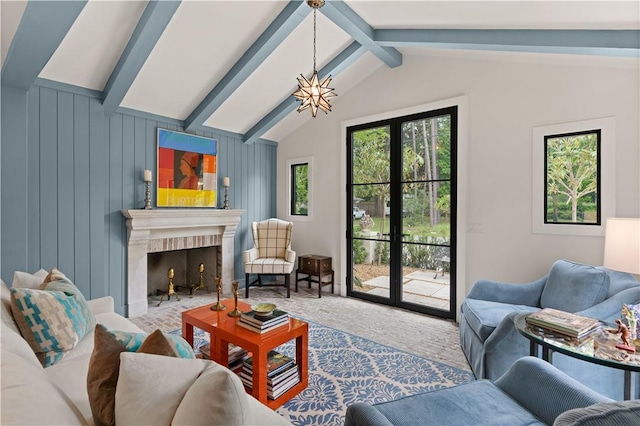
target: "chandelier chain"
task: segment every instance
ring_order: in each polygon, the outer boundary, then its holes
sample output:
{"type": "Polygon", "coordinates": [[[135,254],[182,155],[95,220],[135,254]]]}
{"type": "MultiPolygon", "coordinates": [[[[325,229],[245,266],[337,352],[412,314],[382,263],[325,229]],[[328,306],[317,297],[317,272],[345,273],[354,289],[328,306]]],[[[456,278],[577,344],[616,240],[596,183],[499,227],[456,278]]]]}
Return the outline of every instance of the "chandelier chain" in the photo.
{"type": "Polygon", "coordinates": [[[316,69],[316,13],[317,9],[314,8],[313,13],[314,11],[314,28],[313,47],[314,47],[313,52],[313,70],[315,73],[316,69]]]}

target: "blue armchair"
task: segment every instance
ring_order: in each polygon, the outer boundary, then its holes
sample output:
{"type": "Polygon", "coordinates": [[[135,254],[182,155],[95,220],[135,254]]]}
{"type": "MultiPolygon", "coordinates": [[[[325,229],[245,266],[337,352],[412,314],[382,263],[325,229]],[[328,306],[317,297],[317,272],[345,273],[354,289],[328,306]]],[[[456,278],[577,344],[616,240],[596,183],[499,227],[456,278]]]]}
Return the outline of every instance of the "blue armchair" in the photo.
{"type": "MultiPolygon", "coordinates": [[[[490,425],[550,425],[564,413],[573,410],[571,418],[580,418],[580,409],[600,403],[611,403],[611,400],[593,391],[560,371],[550,364],[535,357],[525,357],[515,362],[504,375],[493,383],[488,380],[479,380],[448,388],[406,397],[398,400],[371,405],[363,403],[358,403],[348,406],[344,426],[382,426],[447,425],[469,425],[473,424],[490,425]]],[[[637,414],[638,407],[633,408],[637,414]]]]}
{"type": "MultiPolygon", "coordinates": [[[[529,341],[517,332],[514,322],[516,316],[548,307],[599,319],[609,323],[620,317],[622,303],[633,304],[640,303],[640,284],[631,274],[560,260],[554,263],[548,275],[532,283],[516,285],[485,280],[476,282],[461,305],[460,328],[460,338],[461,346],[476,377],[496,380],[518,359],[529,354],[529,341]]],[[[623,371],[592,364],[560,354],[554,354],[553,362],[555,366],[570,376],[600,393],[614,399],[623,399],[623,371]]],[[[640,386],[635,386],[636,393],[640,386]]]]}

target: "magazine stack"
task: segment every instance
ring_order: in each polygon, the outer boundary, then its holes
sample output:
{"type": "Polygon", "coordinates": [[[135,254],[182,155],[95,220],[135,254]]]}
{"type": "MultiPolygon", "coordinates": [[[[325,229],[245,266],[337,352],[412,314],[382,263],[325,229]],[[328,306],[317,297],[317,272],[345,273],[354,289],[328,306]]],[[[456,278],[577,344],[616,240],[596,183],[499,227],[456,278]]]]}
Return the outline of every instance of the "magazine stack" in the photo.
{"type": "Polygon", "coordinates": [[[256,311],[250,311],[242,314],[239,319],[237,324],[240,326],[258,333],[264,333],[272,330],[284,325],[289,325],[289,313],[276,309],[270,314],[265,316],[261,315],[256,315],[256,311]]]}
{"type": "Polygon", "coordinates": [[[526,323],[530,326],[545,330],[551,333],[572,339],[581,340],[590,335],[597,330],[600,323],[598,319],[581,316],[566,312],[550,308],[546,308],[528,315],[525,318],[526,323]]]}
{"type": "MultiPolygon", "coordinates": [[[[294,359],[272,349],[267,356],[267,396],[271,399],[276,399],[300,382],[300,378],[299,371],[294,359]]],[[[248,388],[252,388],[253,382],[253,378],[252,357],[246,357],[243,363],[243,369],[239,376],[244,384],[248,388]]]]}
{"type": "MultiPolygon", "coordinates": [[[[228,344],[228,364],[230,369],[234,369],[242,365],[243,361],[247,354],[247,350],[232,344],[228,344]]],[[[211,359],[210,349],[210,345],[211,344],[207,343],[199,347],[199,349],[203,359],[211,359]]]]}

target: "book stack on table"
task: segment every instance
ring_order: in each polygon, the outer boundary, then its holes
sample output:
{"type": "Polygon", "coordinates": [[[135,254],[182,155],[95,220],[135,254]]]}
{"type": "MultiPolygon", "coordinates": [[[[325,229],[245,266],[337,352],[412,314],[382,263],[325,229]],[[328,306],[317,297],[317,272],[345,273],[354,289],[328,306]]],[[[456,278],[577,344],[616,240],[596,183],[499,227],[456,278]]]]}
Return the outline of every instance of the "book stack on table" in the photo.
{"type": "Polygon", "coordinates": [[[269,315],[264,316],[262,315],[256,315],[255,311],[250,311],[242,314],[238,321],[238,325],[242,327],[258,333],[264,333],[272,330],[280,326],[289,324],[289,313],[276,309],[269,315]]]}
{"type": "MultiPolygon", "coordinates": [[[[247,350],[246,350],[241,347],[232,344],[228,344],[228,365],[230,369],[234,369],[241,366],[243,361],[247,354],[247,350]]],[[[203,359],[211,359],[210,349],[210,345],[211,344],[207,343],[199,347],[199,349],[203,359]]]]}
{"type": "Polygon", "coordinates": [[[526,323],[530,326],[538,328],[559,336],[577,340],[581,340],[587,337],[597,330],[600,323],[598,319],[581,316],[566,312],[550,308],[545,308],[537,312],[527,315],[525,318],[526,323]]]}
{"type": "MultiPolygon", "coordinates": [[[[298,367],[293,358],[282,354],[272,349],[267,356],[267,396],[271,399],[276,399],[295,385],[300,382],[300,377],[298,367]]],[[[239,375],[244,385],[248,388],[252,388],[253,384],[253,378],[252,357],[248,357],[244,359],[242,372],[239,375]]]]}

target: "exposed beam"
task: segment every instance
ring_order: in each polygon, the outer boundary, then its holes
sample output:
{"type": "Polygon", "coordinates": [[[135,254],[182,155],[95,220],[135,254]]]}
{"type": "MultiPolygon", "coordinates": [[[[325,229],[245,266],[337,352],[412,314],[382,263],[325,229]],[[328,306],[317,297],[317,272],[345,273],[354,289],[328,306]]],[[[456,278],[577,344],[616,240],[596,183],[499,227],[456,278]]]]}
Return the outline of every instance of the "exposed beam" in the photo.
{"type": "Polygon", "coordinates": [[[88,1],[29,1],[26,6],[21,20],[11,44],[2,71],[1,83],[5,85],[17,88],[27,90],[32,86],[36,79],[64,38],[88,1]]]}
{"type": "Polygon", "coordinates": [[[312,11],[304,1],[290,1],[287,5],[269,26],[195,109],[189,115],[185,121],[185,129],[190,131],[204,123],[222,104],[258,67],[303,20],[312,11]]]}
{"type": "MultiPolygon", "coordinates": [[[[245,134],[243,140],[247,144],[251,144],[257,141],[264,133],[270,129],[282,119],[297,108],[297,99],[290,95],[264,117],[245,134]]],[[[322,79],[327,75],[331,75],[335,76],[351,65],[368,50],[358,42],[356,40],[330,61],[328,64],[318,71],[319,78],[322,79]]]]}
{"type": "Polygon", "coordinates": [[[381,29],[375,31],[375,41],[384,46],[404,47],[415,46],[454,49],[512,51],[547,53],[587,54],[594,55],[640,57],[640,31],[636,30],[511,30],[507,29],[497,30],[430,29],[381,29]]]}
{"type": "Polygon", "coordinates": [[[128,43],[118,61],[105,86],[103,105],[105,115],[112,115],[120,104],[159,39],[181,3],[180,1],[165,1],[151,0],[147,5],[128,43]]]}
{"type": "Polygon", "coordinates": [[[352,9],[342,1],[327,1],[323,7],[318,9],[326,16],[354,39],[366,48],[388,66],[392,68],[402,65],[402,54],[394,48],[382,46],[374,40],[374,29],[368,24],[352,9]]]}

